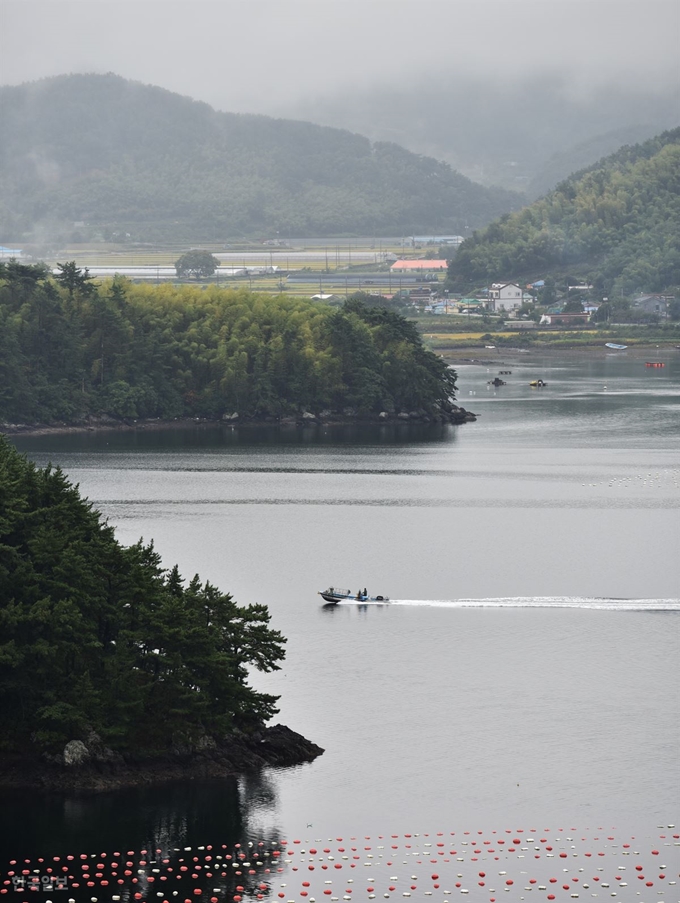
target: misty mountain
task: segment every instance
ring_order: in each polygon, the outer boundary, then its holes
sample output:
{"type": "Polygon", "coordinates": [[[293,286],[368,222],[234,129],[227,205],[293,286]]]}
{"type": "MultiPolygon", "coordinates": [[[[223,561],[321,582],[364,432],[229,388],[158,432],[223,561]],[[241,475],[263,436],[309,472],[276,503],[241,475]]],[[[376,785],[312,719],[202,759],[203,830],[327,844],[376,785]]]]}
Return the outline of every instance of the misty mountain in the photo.
{"type": "Polygon", "coordinates": [[[630,146],[642,143],[654,136],[646,126],[632,126],[627,128],[617,129],[602,135],[599,135],[554,155],[539,169],[527,187],[527,195],[534,200],[546,194],[559,183],[578,171],[588,168],[601,159],[614,153],[626,145],[630,146]]]}
{"type": "Polygon", "coordinates": [[[409,234],[413,232],[461,232],[480,227],[502,213],[522,206],[517,194],[477,185],[437,160],[414,154],[392,142],[375,142],[345,130],[270,117],[217,112],[205,103],[110,74],[61,76],[23,85],[0,87],[0,224],[0,241],[68,236],[76,223],[86,236],[128,232],[134,240],[222,240],[229,237],[268,235],[409,234]]]}
{"type": "Polygon", "coordinates": [[[499,185],[537,198],[575,170],[591,164],[626,143],[643,141],[680,124],[680,108],[677,85],[644,85],[616,84],[594,88],[586,95],[576,92],[566,76],[555,74],[521,76],[521,64],[509,67],[507,78],[502,80],[485,75],[482,62],[476,70],[454,76],[445,72],[439,79],[428,77],[401,84],[308,98],[286,107],[286,115],[358,131],[374,141],[392,140],[416,153],[425,154],[447,162],[456,170],[484,185],[499,185]]]}
{"type": "Polygon", "coordinates": [[[569,274],[577,282],[592,281],[598,291],[610,295],[620,292],[657,291],[680,285],[680,127],[641,144],[626,147],[562,182],[548,195],[517,213],[505,216],[463,242],[449,269],[449,277],[462,286],[506,279],[516,279],[527,282],[546,277],[569,274]]]}

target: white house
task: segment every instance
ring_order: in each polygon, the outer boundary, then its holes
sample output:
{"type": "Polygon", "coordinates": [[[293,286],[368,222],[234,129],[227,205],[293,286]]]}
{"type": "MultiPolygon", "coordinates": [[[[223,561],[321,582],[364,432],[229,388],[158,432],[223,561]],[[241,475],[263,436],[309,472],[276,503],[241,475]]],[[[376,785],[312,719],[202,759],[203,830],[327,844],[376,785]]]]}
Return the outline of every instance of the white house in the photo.
{"type": "Polygon", "coordinates": [[[498,311],[502,309],[509,311],[519,308],[523,302],[523,293],[522,289],[518,284],[512,283],[493,283],[488,292],[488,302],[490,310],[498,311]]]}

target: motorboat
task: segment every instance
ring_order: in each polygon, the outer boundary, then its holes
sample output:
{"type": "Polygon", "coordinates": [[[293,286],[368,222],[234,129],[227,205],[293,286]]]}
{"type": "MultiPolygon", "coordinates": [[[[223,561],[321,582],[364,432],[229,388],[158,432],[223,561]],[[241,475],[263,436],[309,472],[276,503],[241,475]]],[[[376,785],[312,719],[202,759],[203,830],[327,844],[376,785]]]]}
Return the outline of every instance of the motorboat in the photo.
{"type": "Polygon", "coordinates": [[[326,590],[317,592],[328,604],[336,604],[343,601],[360,603],[373,602],[390,602],[389,598],[381,595],[371,596],[365,590],[353,593],[349,590],[342,589],[331,586],[326,590]]]}
{"type": "Polygon", "coordinates": [[[547,386],[547,383],[541,379],[536,379],[538,380],[534,380],[530,381],[529,385],[534,388],[539,387],[543,387],[547,386]]]}

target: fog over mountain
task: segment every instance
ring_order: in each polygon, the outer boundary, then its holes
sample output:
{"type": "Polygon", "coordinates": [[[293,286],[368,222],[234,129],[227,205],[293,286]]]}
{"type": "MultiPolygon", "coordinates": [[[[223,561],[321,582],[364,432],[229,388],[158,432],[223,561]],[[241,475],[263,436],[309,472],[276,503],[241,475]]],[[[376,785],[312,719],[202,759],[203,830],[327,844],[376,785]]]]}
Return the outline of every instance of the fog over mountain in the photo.
{"type": "Polygon", "coordinates": [[[218,110],[307,120],[359,132],[374,140],[389,141],[447,162],[473,180],[536,193],[585,163],[583,148],[592,142],[594,153],[609,153],[618,146],[617,132],[635,142],[680,123],[680,71],[677,52],[680,6],[675,0],[249,0],[4,0],[0,6],[0,83],[11,85],[64,73],[113,73],[205,101],[218,110]],[[568,151],[579,146],[572,167],[568,151]]]}
{"type": "Polygon", "coordinates": [[[448,162],[453,168],[481,184],[498,185],[538,197],[573,172],[628,143],[636,144],[680,123],[678,92],[673,86],[615,84],[595,86],[585,94],[575,94],[568,76],[555,74],[548,77],[514,76],[503,82],[492,82],[473,74],[465,76],[425,77],[410,85],[380,89],[347,91],[324,97],[318,96],[300,101],[287,112],[294,117],[348,128],[375,140],[391,140],[411,150],[448,162]]]}
{"type": "Polygon", "coordinates": [[[10,244],[13,237],[53,242],[77,233],[84,240],[126,235],[137,241],[221,241],[228,238],[264,235],[391,235],[421,233],[463,234],[521,206],[523,198],[515,193],[476,184],[437,160],[412,153],[393,143],[369,141],[362,135],[305,122],[215,111],[208,105],[162,89],[108,74],[74,74],[43,79],[29,84],[0,87],[0,240],[0,244],[10,244]]]}

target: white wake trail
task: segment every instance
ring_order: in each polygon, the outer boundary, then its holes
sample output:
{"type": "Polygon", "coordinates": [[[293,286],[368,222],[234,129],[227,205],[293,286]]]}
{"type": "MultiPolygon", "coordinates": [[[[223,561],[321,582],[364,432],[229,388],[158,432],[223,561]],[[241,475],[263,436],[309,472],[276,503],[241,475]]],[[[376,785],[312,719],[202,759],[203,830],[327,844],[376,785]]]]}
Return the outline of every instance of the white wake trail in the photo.
{"type": "Polygon", "coordinates": [[[550,596],[518,597],[464,598],[449,600],[435,599],[427,600],[405,599],[391,599],[389,604],[395,605],[452,608],[558,608],[618,611],[671,611],[680,611],[680,599],[674,598],[626,599],[617,598],[550,596]]]}

